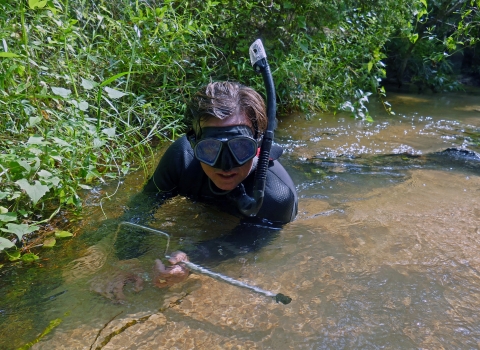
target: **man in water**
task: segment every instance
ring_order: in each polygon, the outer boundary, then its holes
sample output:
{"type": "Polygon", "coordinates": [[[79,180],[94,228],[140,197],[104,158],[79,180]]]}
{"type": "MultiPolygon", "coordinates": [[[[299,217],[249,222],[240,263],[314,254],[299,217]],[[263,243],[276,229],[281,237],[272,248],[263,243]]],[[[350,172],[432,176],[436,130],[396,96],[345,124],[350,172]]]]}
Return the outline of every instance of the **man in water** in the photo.
{"type": "MultiPolygon", "coordinates": [[[[246,217],[237,207],[238,196],[236,192],[241,185],[251,197],[255,182],[255,171],[263,134],[268,124],[265,104],[262,98],[255,90],[234,82],[213,82],[202,88],[194,95],[185,115],[185,121],[191,128],[186,135],[177,140],[166,150],[153,175],[144,187],[144,193],[165,199],[178,195],[184,196],[196,201],[211,203],[241,218],[242,224],[231,232],[217,239],[199,244],[194,251],[187,253],[198,260],[221,260],[234,256],[245,247],[255,250],[268,242],[270,236],[268,227],[278,227],[293,220],[297,214],[298,198],[292,179],[277,159],[281,154],[281,149],[277,146],[272,147],[267,173],[263,204],[254,218],[246,217]],[[220,254],[218,246],[223,246],[220,254]]],[[[156,260],[154,283],[159,287],[169,286],[188,277],[188,270],[178,262],[188,258],[182,251],[171,254],[170,267],[165,267],[160,260],[156,260]]],[[[120,259],[132,258],[125,256],[120,259]]]]}

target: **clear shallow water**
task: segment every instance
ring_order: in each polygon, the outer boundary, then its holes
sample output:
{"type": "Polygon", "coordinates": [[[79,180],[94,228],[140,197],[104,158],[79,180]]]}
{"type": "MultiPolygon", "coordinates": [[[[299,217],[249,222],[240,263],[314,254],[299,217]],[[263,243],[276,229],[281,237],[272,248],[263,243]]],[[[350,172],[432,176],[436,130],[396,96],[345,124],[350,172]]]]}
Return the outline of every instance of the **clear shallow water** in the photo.
{"type": "MultiPolygon", "coordinates": [[[[298,219],[283,228],[272,243],[261,251],[226,261],[214,270],[274,292],[281,292],[293,298],[290,305],[275,304],[271,299],[195,274],[185,282],[165,290],[159,290],[146,283],[143,291],[135,293],[130,283],[126,289],[127,303],[116,304],[90,291],[91,280],[101,283],[115,276],[119,269],[142,269],[147,279],[155,258],[162,254],[165,241],[158,237],[150,250],[133,265],[122,265],[114,257],[112,249],[116,226],[108,226],[98,206],[99,198],[114,191],[115,186],[91,194],[89,200],[93,204],[85,216],[82,231],[91,232],[100,229],[107,234],[90,241],[78,239],[62,243],[66,252],[60,257],[44,252],[43,267],[4,271],[0,287],[10,304],[2,305],[0,348],[14,348],[35,338],[52,320],[60,318],[62,323],[35,345],[33,349],[149,349],[153,348],[208,349],[350,349],[354,348],[391,349],[477,349],[480,345],[480,205],[480,165],[432,154],[450,147],[465,147],[478,151],[470,135],[480,130],[480,108],[477,95],[420,96],[393,94],[389,98],[397,115],[393,117],[384,116],[381,107],[370,106],[375,123],[360,122],[343,115],[320,115],[307,120],[301,115],[280,120],[275,140],[287,149],[281,159],[294,178],[300,197],[298,219]],[[25,283],[23,298],[12,295],[20,283],[25,283]]],[[[155,227],[171,233],[173,242],[191,242],[215,236],[235,226],[237,220],[204,205],[176,197],[155,214],[155,227]]],[[[126,179],[118,194],[103,205],[108,218],[118,217],[129,196],[141,188],[143,176],[135,175],[126,179]]]]}

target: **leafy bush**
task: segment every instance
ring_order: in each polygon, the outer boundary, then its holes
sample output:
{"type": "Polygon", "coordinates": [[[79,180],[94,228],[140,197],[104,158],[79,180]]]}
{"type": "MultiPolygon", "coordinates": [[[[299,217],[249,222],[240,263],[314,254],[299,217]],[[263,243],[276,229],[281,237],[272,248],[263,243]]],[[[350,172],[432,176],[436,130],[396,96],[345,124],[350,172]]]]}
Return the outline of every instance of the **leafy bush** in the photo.
{"type": "MultiPolygon", "coordinates": [[[[172,110],[181,110],[183,102],[175,98],[151,99],[147,102],[144,95],[136,94],[131,87],[132,75],[141,75],[133,70],[133,63],[141,60],[130,45],[130,51],[114,57],[111,53],[119,50],[117,42],[138,40],[138,32],[132,25],[127,32],[120,24],[109,18],[111,26],[104,25],[104,19],[97,12],[95,28],[92,29],[91,17],[83,22],[68,17],[61,3],[36,2],[32,0],[27,9],[24,4],[2,4],[1,31],[4,51],[0,55],[0,80],[3,121],[0,126],[0,196],[0,230],[4,233],[0,240],[0,249],[20,247],[25,249],[26,237],[65,206],[75,210],[81,207],[79,192],[97,181],[126,175],[132,164],[136,167],[142,166],[144,157],[150,149],[150,143],[156,138],[173,137],[181,127],[178,113],[172,110]],[[10,20],[20,13],[21,23],[10,20]],[[112,60],[117,57],[121,63],[112,60]]],[[[10,259],[17,259],[20,255],[9,253],[10,259]]]]}
{"type": "Polygon", "coordinates": [[[400,86],[405,82],[410,82],[416,85],[419,91],[429,89],[435,92],[444,90],[449,91],[458,89],[457,75],[461,72],[453,72],[451,58],[455,53],[462,53],[465,49],[478,47],[480,30],[480,14],[478,1],[469,0],[455,1],[441,0],[429,1],[423,0],[413,4],[414,12],[409,21],[405,21],[405,25],[398,27],[396,32],[386,46],[386,51],[388,55],[386,62],[389,66],[389,78],[394,81],[400,86]]]}

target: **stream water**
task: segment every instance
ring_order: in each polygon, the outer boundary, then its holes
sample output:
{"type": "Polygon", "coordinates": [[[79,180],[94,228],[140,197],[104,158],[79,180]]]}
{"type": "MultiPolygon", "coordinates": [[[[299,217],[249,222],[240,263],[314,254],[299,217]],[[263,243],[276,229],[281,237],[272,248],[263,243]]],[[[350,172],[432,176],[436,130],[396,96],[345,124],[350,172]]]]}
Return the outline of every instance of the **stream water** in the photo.
{"type": "MultiPolygon", "coordinates": [[[[34,345],[33,349],[426,349],[479,349],[480,343],[480,160],[473,155],[456,152],[437,153],[452,147],[480,151],[480,100],[477,93],[421,95],[393,93],[388,96],[396,115],[387,117],[380,104],[371,103],[369,107],[375,122],[367,123],[342,115],[321,114],[307,119],[301,115],[293,115],[279,121],[275,140],[286,149],[281,159],[296,183],[299,196],[299,213],[297,219],[283,228],[273,242],[262,250],[237,257],[214,267],[215,271],[267,290],[288,295],[294,300],[288,305],[275,303],[272,299],[195,273],[184,282],[163,290],[152,287],[148,280],[154,258],[163,255],[166,240],[159,235],[146,254],[132,265],[118,263],[111,252],[116,226],[107,224],[99,204],[102,197],[115,191],[116,183],[89,193],[85,218],[72,226],[85,233],[101,229],[110,233],[91,241],[80,237],[60,242],[61,247],[43,251],[38,265],[0,269],[0,349],[14,349],[34,340],[52,324],[51,330],[34,345]],[[118,304],[91,291],[91,285],[113,278],[118,270],[140,269],[148,281],[141,292],[136,293],[131,283],[125,287],[126,302],[118,304]]],[[[171,233],[172,244],[215,236],[236,226],[237,220],[210,207],[181,198],[174,198],[155,212],[155,228],[171,233]]],[[[101,202],[108,219],[119,217],[129,196],[139,191],[144,180],[142,173],[127,177],[111,200],[101,202]]]]}

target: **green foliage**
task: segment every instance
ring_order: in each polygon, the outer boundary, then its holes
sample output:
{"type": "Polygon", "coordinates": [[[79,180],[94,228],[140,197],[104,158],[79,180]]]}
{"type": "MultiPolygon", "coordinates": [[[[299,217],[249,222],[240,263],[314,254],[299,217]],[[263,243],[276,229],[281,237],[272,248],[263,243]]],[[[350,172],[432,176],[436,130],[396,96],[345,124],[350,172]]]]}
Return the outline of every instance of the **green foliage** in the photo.
{"type": "Polygon", "coordinates": [[[128,84],[134,73],[132,63],[140,60],[137,54],[118,54],[121,63],[112,60],[112,52],[122,50],[116,42],[138,40],[137,32],[129,25],[131,31],[126,30],[112,18],[99,16],[103,12],[91,13],[86,7],[80,15],[84,22],[71,18],[62,3],[29,0],[26,9],[23,2],[0,4],[0,44],[4,51],[0,55],[0,105],[2,109],[2,121],[0,127],[0,198],[2,211],[0,215],[0,230],[3,236],[0,242],[0,250],[9,249],[9,259],[16,259],[20,257],[13,249],[23,249],[31,233],[39,229],[39,224],[47,221],[62,208],[77,210],[81,207],[80,193],[97,182],[124,176],[130,168],[144,165],[144,157],[150,149],[152,139],[174,136],[181,127],[179,116],[171,111],[181,110],[184,103],[177,98],[157,99],[150,90],[151,99],[147,102],[144,95],[135,93],[128,84]],[[93,27],[90,22],[90,15],[99,20],[93,27]],[[105,18],[114,27],[102,26],[105,18]],[[13,21],[19,13],[21,22],[13,21]]]}
{"type": "Polygon", "coordinates": [[[0,248],[1,250],[14,247],[14,244],[9,240],[2,237],[0,237],[0,248]]]}
{"type": "Polygon", "coordinates": [[[466,48],[477,47],[480,30],[480,13],[478,4],[471,0],[450,1],[446,0],[422,0],[412,3],[412,7],[414,16],[401,27],[387,45],[389,74],[400,85],[405,81],[409,81],[415,84],[421,92],[427,88],[433,91],[454,90],[460,88],[455,75],[460,73],[459,69],[454,73],[452,62],[452,56],[456,54],[462,54],[466,48]]]}

